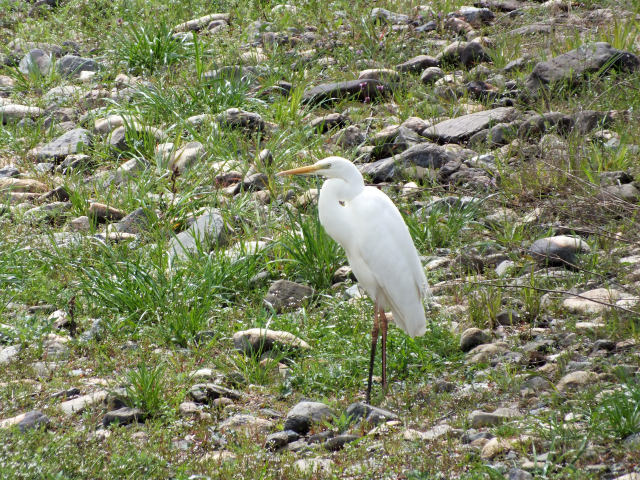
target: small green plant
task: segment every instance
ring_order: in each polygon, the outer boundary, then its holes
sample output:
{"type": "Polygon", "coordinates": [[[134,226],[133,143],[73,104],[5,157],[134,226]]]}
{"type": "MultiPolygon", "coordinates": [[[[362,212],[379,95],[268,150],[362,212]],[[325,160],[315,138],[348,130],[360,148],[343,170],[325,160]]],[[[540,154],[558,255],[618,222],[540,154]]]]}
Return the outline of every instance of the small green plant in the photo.
{"type": "Polygon", "coordinates": [[[132,408],[138,408],[147,414],[153,416],[161,413],[166,406],[165,393],[165,367],[161,364],[154,367],[150,367],[143,363],[128,372],[125,377],[126,384],[125,388],[126,396],[126,400],[132,408]]]}
{"type": "Polygon", "coordinates": [[[628,382],[624,384],[620,390],[606,396],[600,405],[599,414],[606,425],[606,429],[610,435],[617,439],[622,439],[632,434],[640,432],[640,384],[628,382]]]}

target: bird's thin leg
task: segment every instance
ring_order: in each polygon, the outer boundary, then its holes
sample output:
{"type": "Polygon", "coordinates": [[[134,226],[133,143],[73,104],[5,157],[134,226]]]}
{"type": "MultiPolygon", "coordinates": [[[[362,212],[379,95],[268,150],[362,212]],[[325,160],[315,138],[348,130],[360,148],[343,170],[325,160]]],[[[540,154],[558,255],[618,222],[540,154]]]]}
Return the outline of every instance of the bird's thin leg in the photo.
{"type": "Polygon", "coordinates": [[[380,308],[379,319],[380,317],[380,324],[382,336],[381,342],[382,352],[382,387],[385,394],[387,389],[386,364],[386,345],[388,325],[388,320],[383,308],[380,308]]]}
{"type": "Polygon", "coordinates": [[[368,382],[366,396],[366,403],[369,404],[370,402],[372,384],[373,370],[374,363],[378,338],[379,326],[379,313],[378,306],[376,303],[375,307],[373,327],[372,332],[371,347],[370,362],[369,369],[368,382]]]}

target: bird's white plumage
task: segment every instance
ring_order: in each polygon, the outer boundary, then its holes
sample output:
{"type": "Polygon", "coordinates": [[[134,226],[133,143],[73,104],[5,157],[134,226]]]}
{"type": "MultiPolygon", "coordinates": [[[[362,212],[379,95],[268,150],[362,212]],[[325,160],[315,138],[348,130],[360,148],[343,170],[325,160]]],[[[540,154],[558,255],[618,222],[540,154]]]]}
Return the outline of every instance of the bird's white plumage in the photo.
{"type": "Polygon", "coordinates": [[[321,223],[329,235],[343,247],[355,275],[370,297],[381,306],[392,310],[394,323],[412,337],[424,335],[426,328],[426,319],[422,301],[429,293],[427,281],[408,229],[400,213],[388,196],[374,187],[365,187],[361,174],[351,162],[339,157],[330,157],[317,163],[315,173],[329,177],[324,183],[319,196],[319,214],[321,223]]]}

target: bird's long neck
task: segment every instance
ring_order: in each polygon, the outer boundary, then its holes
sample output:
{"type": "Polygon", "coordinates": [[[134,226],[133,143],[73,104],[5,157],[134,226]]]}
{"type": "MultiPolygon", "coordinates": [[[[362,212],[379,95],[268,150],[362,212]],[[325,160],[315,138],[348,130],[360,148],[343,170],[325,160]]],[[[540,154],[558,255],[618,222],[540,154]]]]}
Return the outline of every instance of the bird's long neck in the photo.
{"type": "Polygon", "coordinates": [[[352,234],[350,216],[352,213],[349,207],[351,201],[364,190],[364,180],[358,171],[354,167],[355,175],[350,175],[343,178],[330,178],[325,181],[320,192],[318,205],[320,220],[325,229],[330,236],[341,245],[345,247],[349,238],[352,234]]]}
{"type": "Polygon", "coordinates": [[[359,171],[354,167],[352,171],[342,172],[341,178],[328,178],[324,183],[322,189],[326,194],[325,197],[329,197],[333,200],[348,202],[361,193],[365,186],[363,178],[359,171]]]}

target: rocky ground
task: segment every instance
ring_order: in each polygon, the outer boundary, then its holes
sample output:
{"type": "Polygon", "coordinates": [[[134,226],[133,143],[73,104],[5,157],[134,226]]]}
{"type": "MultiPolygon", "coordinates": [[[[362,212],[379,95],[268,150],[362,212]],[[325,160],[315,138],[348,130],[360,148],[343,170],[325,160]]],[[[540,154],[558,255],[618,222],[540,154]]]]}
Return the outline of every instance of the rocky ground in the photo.
{"type": "Polygon", "coordinates": [[[0,478],[347,479],[640,479],[640,317],[639,168],[640,8],[635,2],[480,0],[471,6],[462,0],[362,2],[164,2],[60,0],[0,0],[0,478]],[[399,205],[413,236],[433,290],[426,336],[412,340],[392,326],[389,339],[389,391],[375,384],[371,405],[363,404],[373,306],[357,285],[340,248],[321,230],[315,206],[320,180],[276,178],[275,173],[331,155],[349,158],[399,205]]]}

